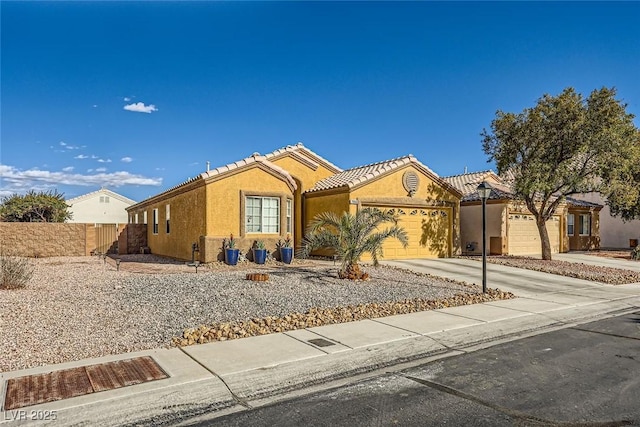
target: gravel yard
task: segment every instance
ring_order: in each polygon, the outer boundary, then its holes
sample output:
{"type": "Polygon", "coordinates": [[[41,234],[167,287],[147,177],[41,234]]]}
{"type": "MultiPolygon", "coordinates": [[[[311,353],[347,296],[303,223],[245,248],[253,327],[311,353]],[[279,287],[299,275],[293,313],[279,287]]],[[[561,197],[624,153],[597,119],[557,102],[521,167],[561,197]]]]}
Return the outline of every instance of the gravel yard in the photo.
{"type": "Polygon", "coordinates": [[[366,268],[373,278],[365,282],[352,282],[335,278],[337,267],[331,263],[306,261],[287,266],[275,263],[265,266],[247,264],[231,267],[217,264],[212,267],[201,266],[196,275],[194,267],[149,255],[122,256],[119,272],[113,259],[96,257],[36,258],[34,274],[26,289],[0,290],[0,334],[2,341],[0,348],[0,371],[8,371],[118,353],[169,346],[173,337],[182,335],[185,329],[215,322],[227,322],[305,312],[312,308],[328,308],[370,303],[393,302],[416,298],[431,300],[447,299],[457,294],[478,294],[481,290],[476,286],[387,267],[366,268]],[[267,272],[270,276],[269,282],[253,282],[244,279],[248,272],[267,272]]]}
{"type": "MultiPolygon", "coordinates": [[[[569,262],[557,260],[543,260],[529,257],[517,256],[488,256],[487,262],[555,274],[609,284],[616,285],[635,283],[640,283],[640,273],[632,270],[628,270],[569,262]]],[[[468,257],[480,261],[481,257],[468,257]]],[[[594,252],[594,256],[605,256],[603,255],[596,255],[594,252]]]]}

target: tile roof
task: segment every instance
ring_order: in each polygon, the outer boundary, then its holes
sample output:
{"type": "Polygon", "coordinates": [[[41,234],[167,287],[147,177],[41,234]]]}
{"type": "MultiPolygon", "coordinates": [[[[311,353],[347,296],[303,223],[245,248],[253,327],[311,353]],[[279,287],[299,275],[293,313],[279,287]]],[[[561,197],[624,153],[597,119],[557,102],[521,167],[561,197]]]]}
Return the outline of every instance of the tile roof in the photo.
{"type": "Polygon", "coordinates": [[[343,170],[303,145],[303,143],[299,142],[293,146],[289,145],[283,148],[277,149],[272,152],[265,155],[265,159],[272,159],[282,157],[288,153],[297,156],[301,156],[308,162],[317,167],[318,162],[322,164],[330,170],[336,173],[342,172],[343,170]]]}
{"type": "Polygon", "coordinates": [[[478,185],[488,177],[495,181],[499,180],[499,177],[491,170],[487,170],[483,171],[480,171],[445,177],[441,178],[456,188],[465,196],[475,192],[478,185]]]}
{"type": "Polygon", "coordinates": [[[491,200],[498,200],[513,199],[514,195],[510,187],[503,182],[500,177],[491,170],[486,170],[445,177],[442,179],[447,182],[459,190],[463,195],[462,201],[477,201],[481,200],[477,192],[477,186],[482,182],[486,180],[492,188],[489,198],[491,200]]]}
{"type": "MultiPolygon", "coordinates": [[[[496,175],[492,170],[481,171],[446,177],[441,178],[463,193],[462,202],[477,201],[481,200],[477,192],[477,186],[486,179],[492,188],[489,199],[492,200],[503,200],[516,199],[510,183],[513,182],[514,176],[512,172],[508,172],[504,175],[500,176],[496,175]]],[[[577,207],[602,208],[603,205],[572,197],[565,197],[567,204],[577,207]]]]}
{"type": "Polygon", "coordinates": [[[578,207],[584,207],[589,208],[600,209],[604,207],[604,205],[584,200],[572,197],[565,197],[566,201],[569,206],[578,207]]]}
{"type": "Polygon", "coordinates": [[[292,189],[296,189],[297,185],[294,179],[288,172],[276,165],[266,159],[266,157],[257,153],[255,153],[248,157],[238,161],[206,171],[164,191],[156,195],[146,199],[135,205],[137,206],[153,199],[159,198],[177,189],[197,181],[205,181],[210,178],[232,172],[239,169],[247,167],[254,164],[258,164],[275,173],[283,177],[292,189]]]}
{"type": "Polygon", "coordinates": [[[219,175],[257,163],[263,166],[281,176],[286,180],[293,189],[297,188],[295,181],[291,175],[287,171],[267,160],[266,156],[261,155],[258,153],[254,153],[250,157],[216,168],[203,172],[200,176],[205,180],[214,176],[219,175]]]}
{"type": "Polygon", "coordinates": [[[333,175],[317,182],[314,187],[306,192],[312,192],[321,191],[335,188],[344,187],[352,188],[391,171],[410,164],[414,164],[438,181],[448,186],[437,174],[416,159],[413,155],[409,155],[402,157],[349,169],[333,175]]]}

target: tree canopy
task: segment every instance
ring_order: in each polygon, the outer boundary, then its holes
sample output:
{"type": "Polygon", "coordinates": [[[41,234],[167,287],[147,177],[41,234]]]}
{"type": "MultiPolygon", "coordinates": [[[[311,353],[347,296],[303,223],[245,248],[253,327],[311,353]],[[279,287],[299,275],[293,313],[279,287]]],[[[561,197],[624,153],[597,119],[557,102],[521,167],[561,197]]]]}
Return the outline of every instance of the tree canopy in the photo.
{"type": "Polygon", "coordinates": [[[64,222],[71,218],[71,212],[68,210],[69,206],[66,202],[63,194],[57,192],[57,190],[44,192],[37,192],[32,190],[24,195],[20,195],[16,194],[3,198],[0,204],[0,220],[6,222],[64,222]]]}
{"type": "Polygon", "coordinates": [[[623,179],[621,173],[630,162],[615,163],[635,150],[637,143],[638,131],[633,122],[634,116],[626,112],[626,105],[615,98],[617,92],[612,87],[595,90],[585,99],[572,88],[568,88],[556,96],[544,94],[533,108],[528,108],[517,114],[498,111],[491,125],[491,132],[483,129],[483,149],[491,160],[495,160],[499,175],[508,175],[511,180],[516,197],[524,201],[527,207],[536,219],[536,224],[540,233],[543,259],[551,259],[550,242],[545,224],[567,196],[594,191],[600,191],[611,185],[603,179],[615,180],[621,183],[623,179]]]}
{"type": "Polygon", "coordinates": [[[333,212],[325,212],[317,215],[309,226],[308,233],[304,245],[305,254],[309,254],[313,249],[326,248],[333,250],[342,262],[339,274],[339,278],[359,279],[366,276],[361,272],[358,263],[365,253],[370,253],[374,265],[378,265],[378,257],[382,256],[382,246],[385,240],[391,237],[398,239],[405,248],[408,243],[408,237],[406,231],[397,225],[397,219],[391,212],[369,207],[358,210],[356,214],[345,212],[340,216],[333,212]],[[381,228],[384,223],[391,223],[391,227],[381,228]]]}
{"type": "Polygon", "coordinates": [[[635,137],[635,143],[625,147],[619,152],[611,154],[606,160],[603,167],[602,176],[603,182],[607,184],[601,189],[601,193],[606,197],[612,215],[617,216],[627,221],[635,219],[640,219],[640,131],[635,137]]]}

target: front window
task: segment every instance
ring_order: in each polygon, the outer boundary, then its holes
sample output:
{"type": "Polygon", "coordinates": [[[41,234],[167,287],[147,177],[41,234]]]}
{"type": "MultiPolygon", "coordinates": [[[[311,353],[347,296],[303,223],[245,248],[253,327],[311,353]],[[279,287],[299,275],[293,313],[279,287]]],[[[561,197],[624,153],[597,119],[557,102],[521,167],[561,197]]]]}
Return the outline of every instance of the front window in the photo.
{"type": "Polygon", "coordinates": [[[135,224],[138,224],[139,220],[139,218],[138,213],[135,213],[135,224]]]}
{"type": "Polygon", "coordinates": [[[153,209],[153,234],[158,234],[158,209],[153,209]]]}
{"type": "Polygon", "coordinates": [[[286,204],[286,232],[288,233],[292,233],[292,201],[291,199],[287,199],[286,204]]]}
{"type": "Polygon", "coordinates": [[[580,235],[583,236],[587,236],[591,235],[591,216],[588,214],[581,214],[580,217],[580,235]]]}
{"type": "Polygon", "coordinates": [[[245,229],[247,233],[279,233],[280,215],[280,199],[275,197],[247,197],[245,207],[245,229]]]}
{"type": "Polygon", "coordinates": [[[569,236],[573,236],[574,234],[574,224],[575,218],[574,214],[568,214],[567,221],[567,233],[569,236]]]}
{"type": "Polygon", "coordinates": [[[144,211],[143,214],[143,224],[145,224],[145,226],[148,222],[147,211],[144,211]]]}
{"type": "Polygon", "coordinates": [[[169,234],[170,232],[170,205],[167,204],[166,207],[166,233],[169,234]]]}

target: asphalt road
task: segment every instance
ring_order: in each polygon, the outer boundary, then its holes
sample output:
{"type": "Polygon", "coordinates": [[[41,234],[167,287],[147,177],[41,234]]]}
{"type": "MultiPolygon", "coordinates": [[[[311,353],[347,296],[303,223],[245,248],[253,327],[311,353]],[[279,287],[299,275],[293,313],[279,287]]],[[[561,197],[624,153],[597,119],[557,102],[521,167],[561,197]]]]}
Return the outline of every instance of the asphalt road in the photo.
{"type": "Polygon", "coordinates": [[[183,425],[254,426],[381,426],[393,425],[414,426],[444,425],[465,426],[597,426],[640,425],[640,312],[634,313],[522,339],[392,373],[383,373],[378,376],[291,400],[243,411],[217,418],[211,413],[211,419],[183,420],[183,425]]]}

